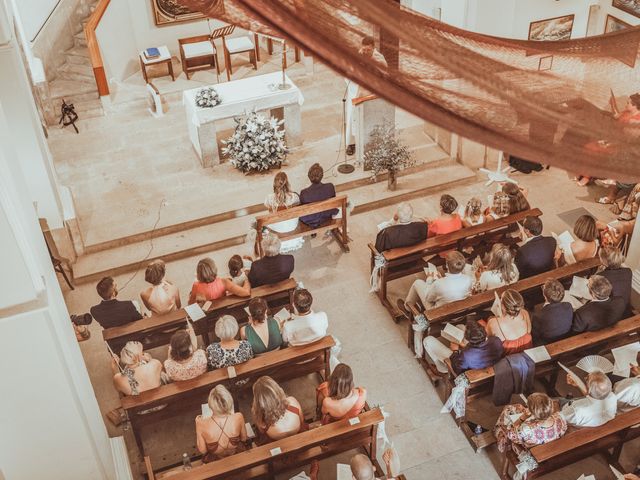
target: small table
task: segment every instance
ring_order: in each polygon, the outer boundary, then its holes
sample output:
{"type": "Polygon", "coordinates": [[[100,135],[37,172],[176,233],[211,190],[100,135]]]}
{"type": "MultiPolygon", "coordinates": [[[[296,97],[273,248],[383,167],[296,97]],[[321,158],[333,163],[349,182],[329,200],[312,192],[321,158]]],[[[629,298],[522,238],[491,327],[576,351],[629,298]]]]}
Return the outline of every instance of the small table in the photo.
{"type": "Polygon", "coordinates": [[[141,68],[144,79],[146,83],[149,83],[147,74],[146,67],[149,66],[157,65],[166,63],[168,68],[168,74],[171,75],[173,81],[175,81],[174,73],[172,63],[172,58],[167,46],[161,46],[157,47],[160,53],[160,56],[152,59],[148,59],[145,55],[143,50],[139,55],[141,68]]]}
{"type": "Polygon", "coordinates": [[[284,90],[280,90],[276,87],[282,80],[282,72],[276,72],[218,84],[214,86],[221,100],[221,104],[211,108],[200,108],[195,105],[195,96],[202,87],[183,91],[183,103],[185,107],[187,125],[191,142],[204,168],[220,164],[215,122],[219,120],[246,114],[254,110],[270,115],[272,110],[282,108],[283,112],[285,133],[288,147],[294,147],[302,144],[300,107],[304,100],[302,93],[296,85],[286,76],[286,82],[291,88],[284,90]]]}

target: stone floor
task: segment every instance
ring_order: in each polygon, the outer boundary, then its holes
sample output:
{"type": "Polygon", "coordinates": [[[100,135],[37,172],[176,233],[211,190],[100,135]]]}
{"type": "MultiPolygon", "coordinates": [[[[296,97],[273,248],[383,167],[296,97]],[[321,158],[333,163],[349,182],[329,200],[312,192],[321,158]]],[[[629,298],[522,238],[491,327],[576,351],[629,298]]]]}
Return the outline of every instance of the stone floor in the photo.
{"type": "MultiPolygon", "coordinates": [[[[295,252],[296,262],[295,277],[313,292],[315,309],[327,311],[331,333],[343,342],[340,360],[352,366],[357,384],[368,388],[370,405],[382,405],[389,414],[386,430],[400,457],[402,469],[409,480],[448,479],[498,479],[499,458],[495,446],[475,455],[449,415],[440,413],[442,402],[439,393],[430,384],[424,372],[405,345],[406,323],[394,324],[375,296],[369,293],[369,256],[366,244],[375,236],[377,223],[392,216],[393,206],[352,217],[349,234],[353,240],[351,253],[343,254],[335,242],[319,238],[308,241],[301,250],[295,252]]],[[[528,176],[516,174],[516,178],[529,188],[531,205],[542,208],[546,232],[568,229],[557,214],[578,207],[584,207],[599,218],[611,219],[606,207],[592,203],[598,187],[585,189],[575,186],[562,171],[553,169],[528,176]]],[[[81,345],[93,386],[102,411],[106,412],[118,406],[118,398],[112,386],[108,358],[101,337],[100,326],[93,324],[91,339],[81,345]]],[[[179,419],[157,429],[145,445],[155,464],[177,462],[183,451],[192,451],[194,442],[192,419],[179,419]]],[[[613,478],[601,459],[589,458],[577,464],[545,477],[549,479],[575,479],[582,473],[595,473],[598,479],[613,478]]],[[[178,285],[184,299],[188,293],[198,258],[190,258],[167,264],[167,277],[178,285]]],[[[74,291],[64,290],[69,310],[75,313],[85,312],[99,300],[92,285],[82,285],[74,291]]],[[[144,285],[143,273],[117,277],[121,299],[136,298],[144,285]]],[[[456,187],[448,191],[464,204],[472,195],[484,199],[494,188],[479,182],[473,185],[456,187]]],[[[287,385],[288,391],[301,398],[307,411],[313,410],[312,387],[308,383],[295,381],[287,385]]],[[[416,215],[429,217],[437,214],[438,194],[412,201],[416,215]]],[[[229,256],[242,250],[243,246],[211,253],[223,273],[229,256]]],[[[637,462],[638,443],[625,447],[622,463],[627,469],[637,462]]],[[[324,462],[320,479],[334,479],[336,458],[324,462]]],[[[391,296],[404,295],[412,279],[408,278],[392,284],[391,296]]],[[[495,415],[490,408],[481,408],[483,422],[495,415]]],[[[166,353],[163,348],[152,352],[157,358],[165,359],[166,353]]],[[[120,430],[107,423],[110,435],[120,435],[120,430]]]]}

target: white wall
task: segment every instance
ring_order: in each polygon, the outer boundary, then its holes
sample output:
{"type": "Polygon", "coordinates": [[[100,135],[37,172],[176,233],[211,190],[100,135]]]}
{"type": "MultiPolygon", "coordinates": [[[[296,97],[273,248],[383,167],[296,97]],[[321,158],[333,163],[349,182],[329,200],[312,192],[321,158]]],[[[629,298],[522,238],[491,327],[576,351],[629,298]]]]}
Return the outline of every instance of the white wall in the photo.
{"type": "Polygon", "coordinates": [[[468,28],[469,21],[468,16],[469,4],[469,0],[446,0],[441,7],[441,20],[444,22],[459,28],[468,28]]]}
{"type": "Polygon", "coordinates": [[[20,0],[17,4],[21,15],[25,32],[29,40],[33,40],[40,29],[61,0],[20,0]]]}
{"type": "Polygon", "coordinates": [[[437,18],[437,10],[442,6],[442,0],[402,0],[401,3],[402,5],[412,9],[422,14],[433,18],[437,18]]]}
{"type": "Polygon", "coordinates": [[[604,31],[607,15],[610,15],[619,19],[633,26],[640,25],[640,18],[637,17],[619,9],[613,7],[611,0],[600,0],[599,3],[600,8],[597,23],[598,21],[596,32],[598,34],[604,33],[604,31]]]}
{"type": "Polygon", "coordinates": [[[139,67],[137,56],[139,51],[135,36],[128,4],[130,0],[111,0],[109,6],[105,12],[96,30],[96,34],[106,72],[107,80],[121,80],[133,74],[139,67]]]}

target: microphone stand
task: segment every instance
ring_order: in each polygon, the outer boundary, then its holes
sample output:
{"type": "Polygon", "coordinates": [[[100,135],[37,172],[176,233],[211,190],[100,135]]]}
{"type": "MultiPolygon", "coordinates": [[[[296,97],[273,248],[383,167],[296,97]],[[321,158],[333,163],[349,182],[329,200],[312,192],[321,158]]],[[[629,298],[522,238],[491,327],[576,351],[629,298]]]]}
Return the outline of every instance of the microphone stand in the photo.
{"type": "MultiPolygon", "coordinates": [[[[348,93],[349,88],[351,84],[351,80],[349,80],[345,89],[342,100],[343,114],[342,120],[343,119],[341,145],[344,138],[345,143],[347,142],[346,135],[346,104],[348,93]]],[[[346,152],[346,146],[345,148],[345,153],[344,162],[337,167],[338,172],[344,174],[349,174],[355,172],[355,167],[348,163],[346,152]]],[[[342,148],[342,145],[339,147],[342,148]]]]}

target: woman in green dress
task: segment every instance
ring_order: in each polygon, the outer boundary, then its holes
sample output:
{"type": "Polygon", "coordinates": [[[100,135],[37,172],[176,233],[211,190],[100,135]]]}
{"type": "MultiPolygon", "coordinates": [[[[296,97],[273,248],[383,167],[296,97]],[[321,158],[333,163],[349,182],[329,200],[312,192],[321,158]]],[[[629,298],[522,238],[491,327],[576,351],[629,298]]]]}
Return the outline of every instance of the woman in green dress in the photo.
{"type": "Polygon", "coordinates": [[[266,301],[262,298],[253,298],[248,305],[249,311],[249,323],[241,328],[241,338],[247,340],[251,345],[255,354],[257,355],[280,348],[283,342],[279,326],[277,320],[272,317],[268,316],[268,307],[266,301]]]}

